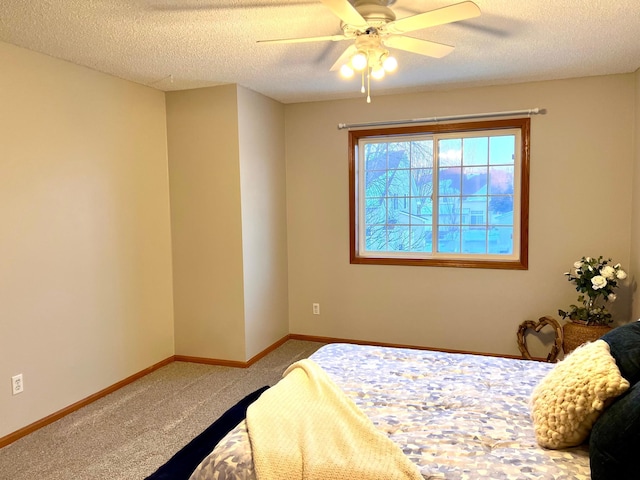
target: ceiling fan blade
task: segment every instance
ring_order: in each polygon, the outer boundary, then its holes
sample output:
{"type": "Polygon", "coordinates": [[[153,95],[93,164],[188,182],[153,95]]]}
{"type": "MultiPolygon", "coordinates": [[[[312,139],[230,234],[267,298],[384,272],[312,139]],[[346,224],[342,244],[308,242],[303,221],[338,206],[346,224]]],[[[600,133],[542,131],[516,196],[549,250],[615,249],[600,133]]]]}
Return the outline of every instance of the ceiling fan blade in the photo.
{"type": "Polygon", "coordinates": [[[447,45],[406,36],[388,36],[384,41],[385,46],[407,51],[418,54],[436,58],[441,58],[449,54],[454,50],[454,46],[447,45]]]}
{"type": "Polygon", "coordinates": [[[348,0],[319,0],[346,24],[358,27],[367,27],[367,22],[348,0]]]}
{"type": "Polygon", "coordinates": [[[357,48],[355,45],[351,45],[345,50],[331,68],[330,71],[335,71],[340,69],[342,65],[347,63],[348,59],[357,52],[357,48]]]}
{"type": "Polygon", "coordinates": [[[339,41],[347,39],[346,35],[338,34],[340,35],[335,35],[312,37],[294,38],[282,39],[262,40],[258,40],[257,43],[303,43],[307,42],[328,41],[339,41]]]}
{"type": "Polygon", "coordinates": [[[391,33],[400,34],[426,28],[473,18],[479,16],[481,12],[478,6],[470,0],[460,3],[423,13],[400,19],[387,24],[387,30],[391,33]]]}

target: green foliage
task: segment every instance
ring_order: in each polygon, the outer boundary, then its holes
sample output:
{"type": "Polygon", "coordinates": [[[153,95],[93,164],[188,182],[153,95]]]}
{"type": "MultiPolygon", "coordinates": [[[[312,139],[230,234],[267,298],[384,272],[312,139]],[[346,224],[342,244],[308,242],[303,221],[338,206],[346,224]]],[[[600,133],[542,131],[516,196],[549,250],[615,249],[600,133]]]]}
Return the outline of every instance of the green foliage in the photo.
{"type": "Polygon", "coordinates": [[[614,290],[618,285],[618,280],[624,280],[627,276],[626,272],[622,269],[619,263],[612,266],[611,259],[605,259],[601,256],[597,258],[583,257],[573,265],[573,272],[568,272],[564,274],[570,282],[575,284],[577,293],[579,291],[578,302],[582,305],[570,305],[569,311],[558,310],[558,314],[563,318],[568,318],[572,321],[594,325],[605,325],[611,323],[613,317],[604,306],[597,304],[601,302],[612,302],[617,299],[614,290]]]}

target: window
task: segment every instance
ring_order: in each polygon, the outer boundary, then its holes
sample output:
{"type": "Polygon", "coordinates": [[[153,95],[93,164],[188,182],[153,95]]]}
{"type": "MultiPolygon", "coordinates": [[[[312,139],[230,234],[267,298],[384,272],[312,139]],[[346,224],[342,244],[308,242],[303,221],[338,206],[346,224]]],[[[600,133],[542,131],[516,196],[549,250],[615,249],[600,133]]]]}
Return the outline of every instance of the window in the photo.
{"type": "Polygon", "coordinates": [[[351,263],[371,264],[422,265],[514,269],[527,269],[528,254],[529,127],[531,121],[527,118],[440,125],[416,126],[370,130],[353,130],[349,132],[351,263]]]}

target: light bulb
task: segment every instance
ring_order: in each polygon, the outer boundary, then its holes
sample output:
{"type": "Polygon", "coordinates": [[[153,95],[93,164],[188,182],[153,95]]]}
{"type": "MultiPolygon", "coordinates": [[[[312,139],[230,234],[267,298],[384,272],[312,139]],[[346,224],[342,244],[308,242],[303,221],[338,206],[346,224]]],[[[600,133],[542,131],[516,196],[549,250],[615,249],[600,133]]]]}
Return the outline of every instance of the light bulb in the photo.
{"type": "Polygon", "coordinates": [[[396,59],[394,58],[396,57],[389,56],[384,60],[383,65],[383,67],[385,71],[390,72],[394,72],[397,68],[398,64],[396,59]]]}
{"type": "Polygon", "coordinates": [[[353,77],[354,73],[354,71],[349,65],[345,64],[340,69],[340,74],[345,78],[349,78],[353,77]]]}
{"type": "Polygon", "coordinates": [[[385,75],[385,70],[380,66],[376,66],[378,67],[373,68],[371,72],[371,76],[377,80],[382,79],[385,75]]]}
{"type": "Polygon", "coordinates": [[[359,50],[351,59],[351,64],[355,70],[361,71],[362,70],[366,67],[368,63],[368,59],[366,54],[364,52],[360,51],[359,50]]]}

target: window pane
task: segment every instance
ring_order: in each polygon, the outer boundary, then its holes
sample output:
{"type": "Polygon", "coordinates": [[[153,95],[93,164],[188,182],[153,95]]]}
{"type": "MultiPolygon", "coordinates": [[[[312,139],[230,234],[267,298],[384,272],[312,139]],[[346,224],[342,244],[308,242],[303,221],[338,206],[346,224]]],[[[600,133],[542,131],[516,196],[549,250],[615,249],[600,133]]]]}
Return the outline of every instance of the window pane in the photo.
{"type": "Polygon", "coordinates": [[[460,227],[452,226],[445,226],[440,228],[438,234],[438,252],[443,253],[460,253],[460,227]]]}
{"type": "Polygon", "coordinates": [[[461,165],[462,153],[462,139],[444,139],[439,141],[439,164],[442,166],[457,166],[461,165]]]}
{"type": "Polygon", "coordinates": [[[462,225],[486,225],[487,221],[486,221],[487,197],[483,196],[467,196],[462,198],[462,225]]]}
{"type": "Polygon", "coordinates": [[[386,227],[381,225],[376,225],[374,226],[367,226],[365,233],[365,248],[369,251],[387,251],[386,242],[386,227]]]}
{"type": "Polygon", "coordinates": [[[514,167],[510,166],[504,166],[502,167],[489,167],[489,194],[514,194],[514,167]]]}
{"type": "Polygon", "coordinates": [[[498,195],[498,196],[489,196],[489,224],[494,225],[513,225],[514,216],[513,215],[513,195],[498,195]]]}
{"type": "Polygon", "coordinates": [[[371,170],[387,170],[387,143],[369,143],[364,146],[365,169],[368,171],[371,170]]]}
{"type": "Polygon", "coordinates": [[[462,193],[469,195],[487,195],[487,167],[463,167],[462,189],[462,193]]]}
{"type": "Polygon", "coordinates": [[[460,216],[460,197],[440,197],[438,204],[438,221],[439,225],[459,225],[461,221],[460,216]]]}
{"type": "Polygon", "coordinates": [[[462,253],[471,254],[477,254],[481,253],[483,254],[487,252],[487,231],[486,227],[478,227],[462,226],[462,253]]]}
{"type": "Polygon", "coordinates": [[[411,238],[411,251],[416,252],[425,252],[429,253],[432,252],[432,231],[431,226],[412,226],[410,230],[411,238]]]}
{"type": "Polygon", "coordinates": [[[433,191],[433,170],[429,168],[411,169],[411,196],[430,196],[433,191]]]}
{"type": "Polygon", "coordinates": [[[439,168],[439,185],[440,193],[448,195],[455,194],[459,194],[461,189],[461,168],[458,167],[454,168],[439,168]]]}
{"type": "Polygon", "coordinates": [[[382,224],[386,223],[386,203],[384,198],[367,198],[365,202],[365,207],[366,211],[365,222],[366,225],[375,224],[382,224]]]}
{"type": "Polygon", "coordinates": [[[397,252],[410,251],[410,232],[409,227],[405,226],[391,226],[388,231],[388,250],[391,251],[397,252]]]}
{"type": "Polygon", "coordinates": [[[387,143],[369,143],[365,145],[364,153],[365,163],[365,171],[376,170],[385,170],[387,167],[387,143]]]}
{"type": "Polygon", "coordinates": [[[489,236],[489,249],[488,253],[493,254],[513,254],[513,227],[494,227],[490,229],[489,236]]]}
{"type": "Polygon", "coordinates": [[[409,168],[410,164],[409,165],[410,143],[408,142],[396,142],[388,144],[388,170],[397,169],[402,169],[409,168]]]}
{"type": "Polygon", "coordinates": [[[411,224],[432,224],[432,203],[430,197],[410,197],[410,211],[412,215],[411,224]]]}
{"type": "Polygon", "coordinates": [[[411,199],[405,195],[401,197],[393,197],[389,199],[387,203],[389,210],[389,223],[401,225],[409,225],[412,221],[410,210],[411,206],[411,199]]]}
{"type": "Polygon", "coordinates": [[[492,136],[489,141],[490,158],[489,163],[494,165],[497,164],[514,164],[515,158],[515,136],[511,135],[505,136],[492,136]]]}
{"type": "Polygon", "coordinates": [[[433,167],[433,140],[426,140],[422,141],[411,141],[411,167],[416,168],[433,167]]]}
{"type": "Polygon", "coordinates": [[[407,213],[409,209],[409,198],[406,196],[395,196],[387,198],[387,223],[392,224],[400,224],[398,223],[408,224],[409,217],[408,217],[407,213]]]}
{"type": "Polygon", "coordinates": [[[479,137],[477,138],[465,138],[463,141],[463,165],[484,165],[488,164],[488,137],[479,137]]]}
{"type": "Polygon", "coordinates": [[[410,174],[410,170],[390,170],[387,175],[388,185],[388,195],[390,196],[409,195],[410,174]]]}
{"type": "Polygon", "coordinates": [[[386,171],[367,171],[365,177],[365,197],[381,197],[386,195],[386,191],[387,175],[386,171]]]}

